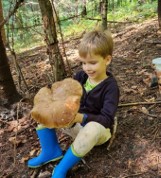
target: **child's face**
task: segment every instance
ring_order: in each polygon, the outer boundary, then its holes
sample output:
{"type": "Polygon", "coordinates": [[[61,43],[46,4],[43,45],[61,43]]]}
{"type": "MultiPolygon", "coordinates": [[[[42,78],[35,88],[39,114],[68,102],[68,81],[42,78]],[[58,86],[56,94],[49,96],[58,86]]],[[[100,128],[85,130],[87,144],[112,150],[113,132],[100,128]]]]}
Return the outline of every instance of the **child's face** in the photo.
{"type": "Polygon", "coordinates": [[[111,61],[111,56],[107,56],[106,58],[101,57],[103,56],[97,55],[87,55],[87,57],[85,58],[81,58],[80,61],[82,62],[82,66],[84,71],[92,81],[98,82],[106,78],[107,77],[106,72],[106,70],[107,64],[108,66],[111,61]]]}

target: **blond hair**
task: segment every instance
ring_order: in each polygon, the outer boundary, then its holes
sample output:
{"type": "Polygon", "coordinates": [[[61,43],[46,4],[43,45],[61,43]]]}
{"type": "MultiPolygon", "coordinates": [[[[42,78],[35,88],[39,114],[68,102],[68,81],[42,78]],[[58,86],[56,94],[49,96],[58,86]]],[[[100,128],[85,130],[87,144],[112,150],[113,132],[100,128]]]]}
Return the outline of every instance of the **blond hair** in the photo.
{"type": "Polygon", "coordinates": [[[111,33],[108,31],[103,31],[105,32],[98,30],[94,30],[85,34],[78,48],[79,53],[80,57],[86,58],[88,54],[89,55],[99,55],[103,57],[104,58],[111,54],[112,57],[113,47],[113,41],[111,33]]]}

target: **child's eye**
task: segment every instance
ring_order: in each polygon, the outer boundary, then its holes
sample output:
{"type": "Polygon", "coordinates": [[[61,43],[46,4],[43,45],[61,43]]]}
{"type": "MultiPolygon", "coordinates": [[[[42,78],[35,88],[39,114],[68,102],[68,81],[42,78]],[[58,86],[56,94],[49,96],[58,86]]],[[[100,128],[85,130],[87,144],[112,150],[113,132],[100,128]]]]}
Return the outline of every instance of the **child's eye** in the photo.
{"type": "Polygon", "coordinates": [[[90,64],[96,64],[98,62],[92,61],[94,62],[90,62],[90,64]]]}
{"type": "Polygon", "coordinates": [[[84,63],[80,61],[79,65],[80,63],[80,65],[84,65],[84,63]]]}

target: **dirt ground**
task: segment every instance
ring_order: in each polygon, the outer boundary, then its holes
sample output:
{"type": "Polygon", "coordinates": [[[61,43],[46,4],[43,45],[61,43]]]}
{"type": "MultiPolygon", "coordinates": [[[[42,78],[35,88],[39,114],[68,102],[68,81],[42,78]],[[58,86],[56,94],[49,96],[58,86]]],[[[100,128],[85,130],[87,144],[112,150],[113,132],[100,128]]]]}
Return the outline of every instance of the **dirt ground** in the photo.
{"type": "MultiPolygon", "coordinates": [[[[133,25],[119,29],[114,33],[115,49],[112,63],[110,69],[117,79],[120,90],[120,103],[117,114],[118,122],[116,137],[109,151],[107,151],[107,144],[94,148],[73,170],[69,172],[68,177],[75,178],[152,178],[161,178],[161,102],[158,86],[150,87],[151,75],[155,73],[152,64],[152,58],[161,57],[161,32],[158,31],[157,19],[152,19],[141,24],[133,25]],[[144,105],[139,103],[144,101],[144,105]],[[121,105],[126,103],[127,106],[121,105]]],[[[39,145],[35,130],[36,123],[29,117],[29,112],[32,107],[31,100],[25,100],[15,104],[9,108],[0,107],[0,178],[46,178],[51,176],[53,168],[58,162],[50,163],[38,169],[29,169],[26,165],[26,161],[31,157],[35,156],[39,151],[39,145]]],[[[45,47],[39,47],[18,55],[19,63],[29,88],[29,92],[25,92],[26,96],[33,97],[36,92],[43,86],[51,82],[51,74],[49,62],[46,53],[45,47]]],[[[76,49],[80,39],[70,39],[65,44],[67,52],[67,56],[70,60],[73,72],[79,68],[79,64],[73,61],[78,58],[76,49]]],[[[58,131],[58,136],[62,149],[66,150],[71,141],[69,137],[58,131]]],[[[14,67],[12,72],[18,88],[18,78],[14,67]]],[[[22,87],[18,89],[22,91],[27,91],[22,81],[22,87]]]]}

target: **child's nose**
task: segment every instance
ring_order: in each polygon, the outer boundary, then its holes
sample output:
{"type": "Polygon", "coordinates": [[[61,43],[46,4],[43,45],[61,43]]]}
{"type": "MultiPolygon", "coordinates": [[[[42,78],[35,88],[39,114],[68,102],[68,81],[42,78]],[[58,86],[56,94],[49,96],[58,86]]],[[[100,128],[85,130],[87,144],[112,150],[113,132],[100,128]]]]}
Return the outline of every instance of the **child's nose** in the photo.
{"type": "Polygon", "coordinates": [[[86,64],[85,67],[86,72],[87,71],[91,70],[91,68],[89,64],[86,64]]]}

